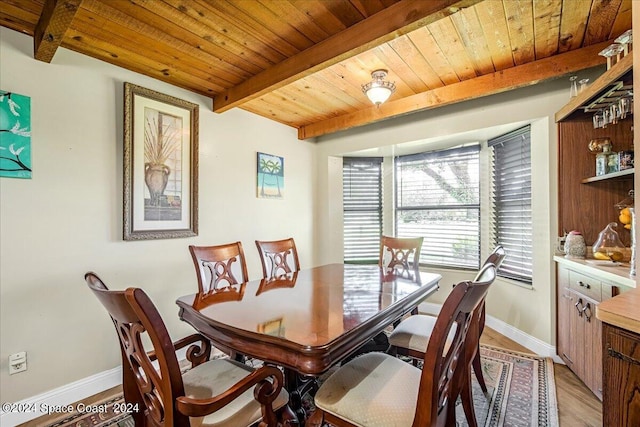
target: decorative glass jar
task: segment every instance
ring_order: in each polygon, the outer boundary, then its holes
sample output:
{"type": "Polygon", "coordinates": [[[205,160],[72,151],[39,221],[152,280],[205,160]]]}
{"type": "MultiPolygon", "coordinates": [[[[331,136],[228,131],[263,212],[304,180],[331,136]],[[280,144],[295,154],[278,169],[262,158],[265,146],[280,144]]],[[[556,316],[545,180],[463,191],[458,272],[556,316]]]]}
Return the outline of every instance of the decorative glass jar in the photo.
{"type": "Polygon", "coordinates": [[[628,260],[626,255],[628,251],[626,247],[622,243],[617,232],[613,229],[618,226],[616,222],[611,222],[600,232],[597,240],[592,247],[594,259],[609,260],[619,262],[628,260]]]}

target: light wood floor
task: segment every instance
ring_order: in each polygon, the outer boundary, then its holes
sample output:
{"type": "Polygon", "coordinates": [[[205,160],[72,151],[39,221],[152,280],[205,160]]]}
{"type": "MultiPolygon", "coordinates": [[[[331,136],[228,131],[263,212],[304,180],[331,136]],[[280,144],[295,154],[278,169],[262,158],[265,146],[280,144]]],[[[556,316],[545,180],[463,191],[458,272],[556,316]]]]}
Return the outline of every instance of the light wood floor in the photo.
{"type": "MultiPolygon", "coordinates": [[[[559,419],[561,427],[602,427],[602,404],[596,396],[564,365],[554,364],[555,379],[557,394],[559,419]]],[[[482,343],[493,346],[528,353],[532,353],[531,351],[517,343],[487,327],[486,327],[481,338],[482,343]]],[[[51,417],[42,417],[20,425],[19,427],[38,427],[50,424],[63,417],[49,416],[51,417]]],[[[82,401],[88,404],[102,400],[121,391],[121,387],[119,386],[82,401]]]]}

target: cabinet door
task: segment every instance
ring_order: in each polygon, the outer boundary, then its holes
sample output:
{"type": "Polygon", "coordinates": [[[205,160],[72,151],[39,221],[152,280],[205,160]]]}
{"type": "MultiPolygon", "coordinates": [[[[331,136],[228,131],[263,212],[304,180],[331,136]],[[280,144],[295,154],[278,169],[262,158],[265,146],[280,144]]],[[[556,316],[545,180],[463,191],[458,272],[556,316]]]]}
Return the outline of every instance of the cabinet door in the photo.
{"type": "Polygon", "coordinates": [[[588,350],[586,347],[585,330],[585,324],[583,316],[583,312],[585,305],[585,297],[573,290],[566,291],[570,294],[571,308],[570,317],[570,333],[568,351],[573,363],[570,367],[573,371],[582,381],[586,383],[585,378],[586,373],[585,368],[585,355],[588,350]]]}
{"type": "Polygon", "coordinates": [[[562,358],[569,368],[573,369],[574,362],[571,347],[571,322],[570,318],[573,313],[573,295],[569,290],[569,280],[568,271],[563,265],[558,265],[557,276],[557,343],[556,343],[558,355],[562,358]]]}
{"type": "Polygon", "coordinates": [[[572,345],[572,336],[575,336],[575,321],[572,323],[572,317],[576,317],[574,314],[574,293],[567,288],[561,288],[559,293],[558,302],[558,335],[557,350],[558,354],[565,362],[569,368],[574,369],[575,361],[575,349],[572,345]]]}
{"type": "Polygon", "coordinates": [[[584,364],[583,369],[583,379],[585,383],[592,391],[597,396],[602,400],[602,323],[595,317],[597,302],[583,295],[582,297],[583,305],[581,320],[582,322],[582,331],[577,332],[583,336],[583,347],[584,356],[582,359],[584,364]]]}
{"type": "Polygon", "coordinates": [[[616,427],[621,426],[636,427],[640,425],[640,380],[640,336],[614,327],[604,323],[603,329],[604,371],[603,425],[609,427],[616,427]]]}

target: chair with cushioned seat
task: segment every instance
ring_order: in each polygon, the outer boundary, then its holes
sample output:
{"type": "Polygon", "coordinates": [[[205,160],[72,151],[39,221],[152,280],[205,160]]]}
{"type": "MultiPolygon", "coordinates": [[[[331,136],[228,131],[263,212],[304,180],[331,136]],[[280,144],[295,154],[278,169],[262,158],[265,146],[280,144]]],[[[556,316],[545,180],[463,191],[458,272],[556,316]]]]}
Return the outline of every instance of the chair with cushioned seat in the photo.
{"type": "Polygon", "coordinates": [[[85,278],[90,289],[106,309],[111,317],[119,339],[123,366],[123,385],[125,400],[139,410],[132,413],[136,425],[167,426],[187,427],[192,426],[228,427],[249,426],[259,423],[260,427],[277,427],[279,419],[287,425],[296,425],[294,416],[287,404],[289,394],[282,388],[283,376],[280,370],[272,366],[264,366],[255,370],[238,362],[226,358],[209,361],[211,345],[207,338],[199,334],[194,334],[172,343],[164,323],[153,303],[141,288],[129,288],[124,291],[110,291],[94,273],[86,273],[85,278]],[[188,345],[187,358],[191,363],[191,368],[182,375],[175,351],[188,345]],[[149,341],[152,351],[148,352],[146,348],[149,341]],[[157,369],[152,362],[157,362],[157,369]]]}
{"type": "MultiPolygon", "coordinates": [[[[437,319],[436,316],[417,314],[404,319],[394,330],[389,337],[390,353],[408,356],[416,360],[422,359],[437,319]]],[[[471,371],[471,366],[481,388],[485,393],[487,389],[481,367],[479,339],[484,329],[485,317],[485,300],[482,299],[474,324],[474,334],[478,336],[473,338],[476,344],[470,355],[468,371],[471,371]]],[[[482,274],[486,274],[484,269],[488,265],[494,265],[497,271],[506,255],[502,246],[497,246],[484,262],[483,267],[478,273],[474,280],[483,281],[482,274]]],[[[463,396],[463,402],[468,422],[472,427],[476,422],[469,412],[473,409],[472,400],[469,396],[463,396]]],[[[470,372],[467,373],[470,381],[470,372]]]]}
{"type": "Polygon", "coordinates": [[[278,276],[295,272],[300,271],[300,265],[296,246],[293,238],[274,241],[255,241],[260,256],[263,273],[263,278],[268,279],[274,278],[278,276]]]}
{"type": "Polygon", "coordinates": [[[196,271],[198,286],[198,291],[193,307],[199,307],[208,305],[210,299],[221,299],[223,295],[230,300],[233,294],[237,299],[241,299],[244,288],[241,286],[248,281],[248,276],[245,256],[241,242],[236,242],[212,246],[198,246],[190,245],[189,249],[196,271]]]}
{"type": "Polygon", "coordinates": [[[414,427],[455,425],[455,403],[463,385],[464,366],[472,320],[476,316],[479,306],[495,276],[495,266],[488,265],[483,276],[486,280],[482,282],[460,282],[451,292],[443,305],[440,316],[436,320],[423,360],[422,370],[386,353],[369,353],[354,359],[341,367],[322,384],[315,397],[316,410],[307,422],[306,426],[321,427],[325,421],[336,426],[387,427],[414,427]]]}
{"type": "Polygon", "coordinates": [[[417,271],[419,267],[419,261],[420,253],[423,242],[423,237],[413,238],[401,238],[385,236],[381,236],[379,263],[380,267],[384,268],[386,272],[392,272],[395,274],[409,274],[417,271]]]}
{"type": "MultiPolygon", "coordinates": [[[[386,236],[381,236],[379,262],[379,266],[384,269],[384,274],[398,275],[413,278],[417,278],[419,271],[419,260],[424,237],[410,238],[402,238],[386,236]]],[[[412,315],[418,314],[418,310],[416,306],[411,312],[412,315]]]]}

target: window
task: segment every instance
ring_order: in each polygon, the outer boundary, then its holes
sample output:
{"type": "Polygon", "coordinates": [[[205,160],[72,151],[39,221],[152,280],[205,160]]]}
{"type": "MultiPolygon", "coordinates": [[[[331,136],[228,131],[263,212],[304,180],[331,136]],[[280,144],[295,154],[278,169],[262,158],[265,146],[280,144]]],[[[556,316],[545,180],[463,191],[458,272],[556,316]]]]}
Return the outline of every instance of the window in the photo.
{"type": "Polygon", "coordinates": [[[382,158],[343,158],[343,193],[344,227],[344,263],[362,263],[369,262],[374,263],[378,261],[380,248],[380,237],[382,233],[382,158]]]}
{"type": "Polygon", "coordinates": [[[475,145],[446,150],[396,157],[396,236],[401,237],[425,237],[421,254],[421,262],[429,265],[462,268],[479,269],[480,245],[480,200],[479,145],[475,145]]]}
{"type": "Polygon", "coordinates": [[[495,245],[499,244],[504,247],[507,255],[498,273],[501,276],[528,283],[532,283],[532,228],[531,205],[531,154],[530,127],[528,126],[488,141],[488,145],[492,150],[492,217],[491,222],[492,240],[495,245]]]}

